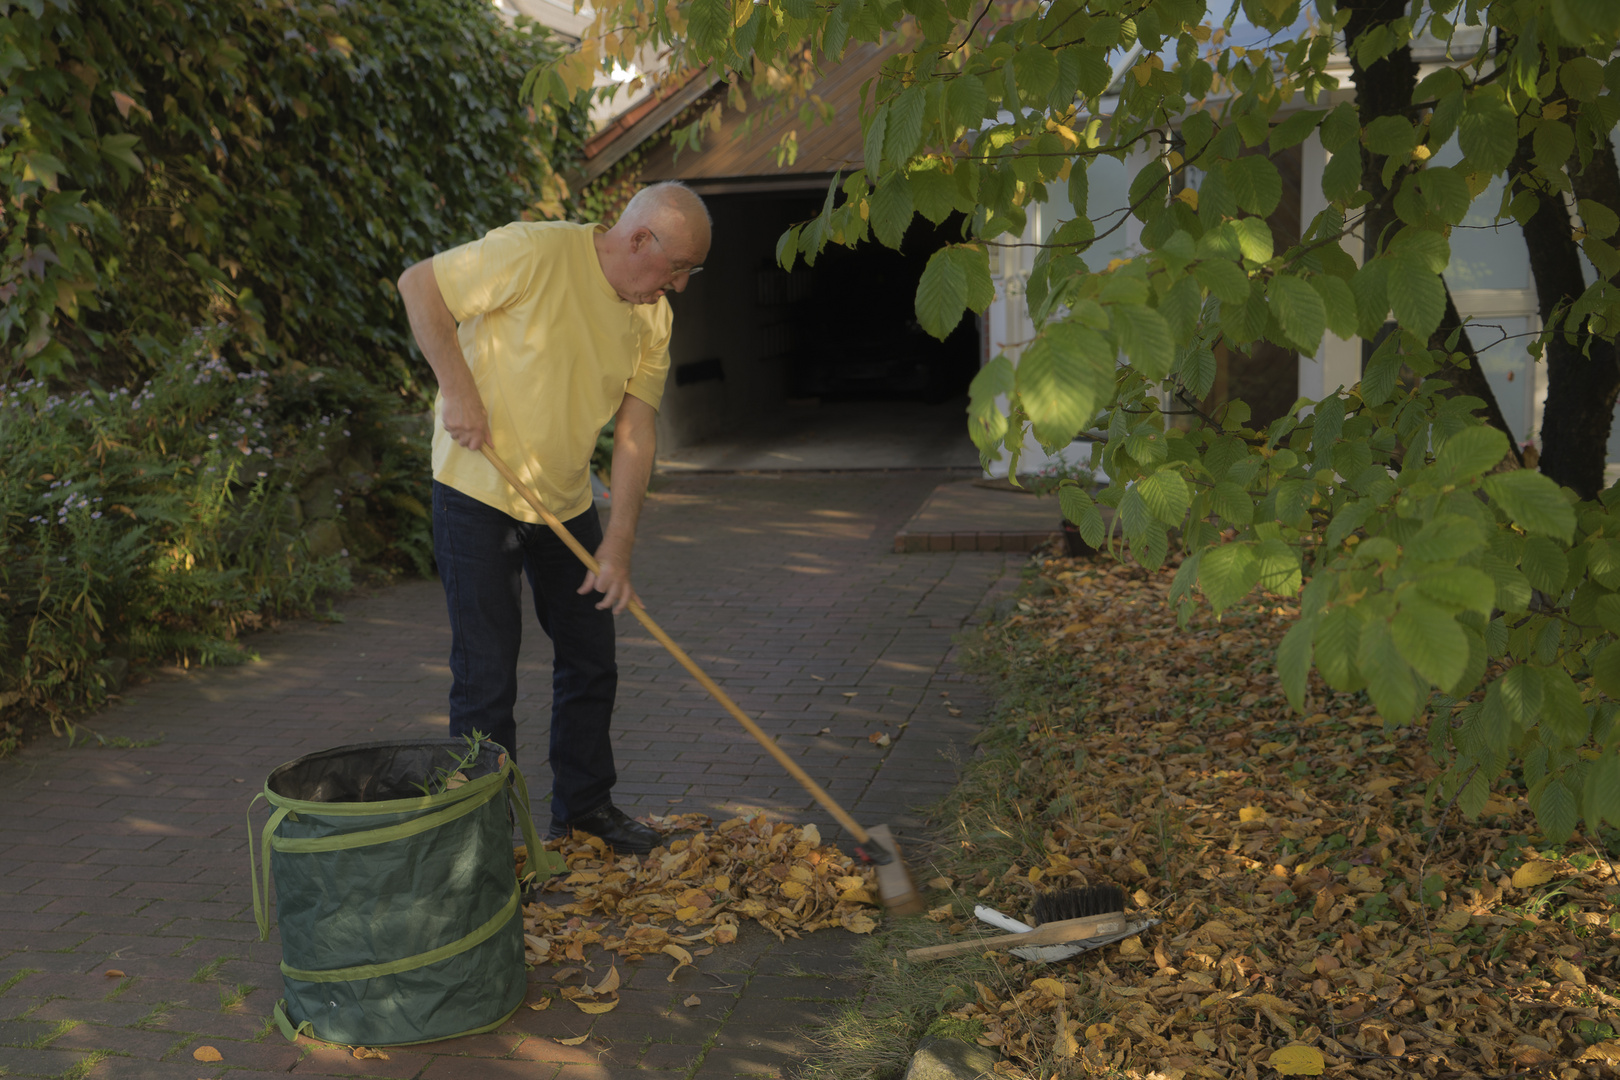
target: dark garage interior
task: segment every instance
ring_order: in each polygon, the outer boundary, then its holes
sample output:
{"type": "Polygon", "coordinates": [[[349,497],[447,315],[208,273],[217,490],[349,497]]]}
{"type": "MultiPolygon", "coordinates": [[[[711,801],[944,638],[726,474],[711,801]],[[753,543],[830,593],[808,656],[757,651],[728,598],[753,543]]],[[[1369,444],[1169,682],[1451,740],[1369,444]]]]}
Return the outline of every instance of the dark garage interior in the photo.
{"type": "Polygon", "coordinates": [[[897,252],[870,240],[852,249],[830,244],[811,267],[800,260],[789,274],[775,260],[776,242],[788,227],[818,214],[825,198],[822,190],[704,193],[714,220],[714,242],[703,273],[694,277],[684,293],[671,297],[675,318],[671,374],[661,421],[660,457],[710,441],[793,432],[827,439],[864,416],[881,416],[889,423],[917,426],[919,439],[953,431],[967,444],[963,414],[967,388],[981,361],[977,321],[969,314],[944,343],[923,332],[913,315],[916,285],[931,253],[961,234],[958,220],[936,228],[919,216],[897,252]]]}

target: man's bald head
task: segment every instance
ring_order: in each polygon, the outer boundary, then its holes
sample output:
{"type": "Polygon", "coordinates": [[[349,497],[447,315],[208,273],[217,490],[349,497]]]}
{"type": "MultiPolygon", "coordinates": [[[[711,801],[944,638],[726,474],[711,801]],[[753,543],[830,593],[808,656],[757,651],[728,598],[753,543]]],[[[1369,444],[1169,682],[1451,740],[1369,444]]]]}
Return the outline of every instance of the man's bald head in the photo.
{"type": "Polygon", "coordinates": [[[695,265],[703,260],[710,245],[712,219],[702,199],[686,185],[678,181],[666,181],[647,186],[636,193],[627,205],[615,228],[644,226],[652,230],[667,244],[676,244],[678,238],[688,250],[680,253],[670,252],[695,265]]]}
{"type": "Polygon", "coordinates": [[[672,181],[653,184],[636,193],[611,229],[598,233],[594,244],[605,275],[621,299],[634,304],[655,303],[669,291],[683,291],[694,269],[700,267],[708,253],[711,240],[711,219],[702,199],[686,185],[672,181]]]}

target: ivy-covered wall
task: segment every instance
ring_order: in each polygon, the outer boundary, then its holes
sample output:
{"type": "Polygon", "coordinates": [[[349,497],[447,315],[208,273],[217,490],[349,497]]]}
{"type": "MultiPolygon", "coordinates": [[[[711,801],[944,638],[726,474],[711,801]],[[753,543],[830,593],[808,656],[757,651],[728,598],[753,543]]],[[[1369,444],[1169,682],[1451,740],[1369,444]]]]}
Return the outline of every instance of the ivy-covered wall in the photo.
{"type": "Polygon", "coordinates": [[[232,340],[271,361],[343,366],[408,390],[418,379],[393,281],[408,263],[518,217],[562,216],[564,191],[552,164],[577,152],[575,118],[538,113],[518,100],[524,74],[556,49],[548,31],[533,24],[505,27],[486,0],[376,0],[335,4],[299,0],[270,4],[252,0],[0,0],[0,182],[5,192],[0,283],[0,378],[39,377],[126,384],[150,372],[191,328],[224,322],[239,331],[232,340]]]}

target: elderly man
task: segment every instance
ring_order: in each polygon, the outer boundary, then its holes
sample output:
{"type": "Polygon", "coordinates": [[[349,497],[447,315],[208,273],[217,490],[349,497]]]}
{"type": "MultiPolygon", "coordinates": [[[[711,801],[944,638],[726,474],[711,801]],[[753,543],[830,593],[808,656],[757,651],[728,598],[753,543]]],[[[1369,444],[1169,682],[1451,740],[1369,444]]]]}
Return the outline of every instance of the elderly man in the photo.
{"type": "Polygon", "coordinates": [[[481,732],[515,753],[516,666],[521,634],[521,577],[527,573],[540,625],[554,643],[550,762],[554,773],[550,839],[577,829],[600,837],[621,852],[646,853],[659,842],[656,831],[631,819],[610,801],[616,774],[609,733],[617,681],[613,619],[633,598],[631,571],[635,529],[654,459],[654,426],[667,372],[672,315],[664,294],[683,290],[710,248],[710,219],[700,198],[682,185],[665,182],[639,191],[614,226],[548,222],[510,224],[411,267],[398,280],[413,332],[439,383],[433,448],[433,523],[436,559],[446,594],[452,628],[450,730],[455,736],[481,732]],[[479,452],[486,442],[539,493],[544,503],[600,562],[600,573],[590,574],[479,452]],[[590,496],[589,461],[599,430],[614,417],[613,510],[605,536],[590,496]]]}

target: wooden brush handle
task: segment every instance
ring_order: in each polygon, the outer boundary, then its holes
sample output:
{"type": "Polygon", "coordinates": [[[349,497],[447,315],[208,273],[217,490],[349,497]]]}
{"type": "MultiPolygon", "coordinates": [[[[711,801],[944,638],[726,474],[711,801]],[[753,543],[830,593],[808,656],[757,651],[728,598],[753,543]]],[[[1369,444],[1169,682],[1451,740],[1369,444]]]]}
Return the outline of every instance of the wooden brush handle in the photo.
{"type": "MultiPolygon", "coordinates": [[[[635,598],[629,604],[630,612],[652,635],[845,830],[861,845],[871,845],[871,836],[846,811],[746,714],[650,616],[635,598]]],[[[569,548],[593,574],[600,572],[597,561],[544,505],[528,486],[516,475],[486,442],[481,448],[483,454],[512,488],[541,516],[542,520],[569,548]]]]}
{"type": "Polygon", "coordinates": [[[984,937],[908,950],[907,959],[915,961],[931,960],[985,950],[1061,944],[1123,931],[1126,925],[1123,911],[1101,915],[1049,923],[1027,932],[984,937]]]}

